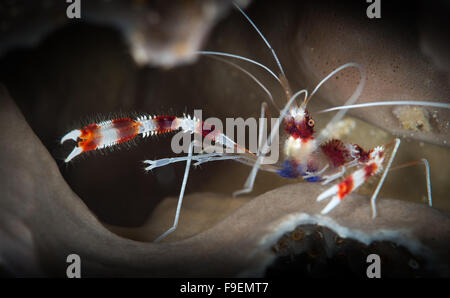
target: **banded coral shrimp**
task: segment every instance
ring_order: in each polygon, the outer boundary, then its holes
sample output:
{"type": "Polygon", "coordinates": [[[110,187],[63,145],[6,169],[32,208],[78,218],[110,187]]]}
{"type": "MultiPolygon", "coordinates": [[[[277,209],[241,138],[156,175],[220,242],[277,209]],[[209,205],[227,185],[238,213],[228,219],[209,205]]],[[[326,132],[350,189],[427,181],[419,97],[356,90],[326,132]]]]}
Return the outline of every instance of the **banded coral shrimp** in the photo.
{"type": "MultiPolygon", "coordinates": [[[[293,138],[288,138],[285,147],[285,151],[290,158],[282,165],[277,165],[276,169],[260,165],[260,157],[256,157],[254,153],[249,152],[245,157],[237,156],[209,155],[193,156],[192,151],[193,145],[191,145],[188,156],[183,158],[152,160],[146,161],[150,165],[148,169],[164,166],[174,162],[187,161],[175,219],[173,227],[156,240],[162,239],[176,228],[189,172],[190,165],[192,160],[202,163],[214,160],[233,159],[237,161],[248,161],[254,166],[245,189],[242,193],[251,191],[256,174],[259,169],[277,172],[284,177],[295,178],[302,177],[311,182],[325,181],[330,182],[344,175],[346,167],[360,166],[359,172],[352,174],[353,179],[333,187],[328,191],[322,194],[318,199],[324,198],[328,195],[334,195],[329,207],[324,209],[324,213],[328,212],[340,202],[337,198],[342,199],[367,179],[374,175],[380,168],[384,160],[384,147],[377,147],[372,150],[365,150],[356,145],[348,144],[339,141],[323,143],[327,136],[327,129],[322,132],[317,139],[313,134],[314,123],[305,108],[309,100],[328,79],[344,68],[351,67],[361,68],[356,64],[350,63],[342,66],[334,71],[317,85],[308,97],[306,89],[293,94],[289,90],[288,85],[284,85],[288,98],[288,103],[281,112],[280,118],[284,119],[286,115],[288,119],[285,123],[285,128],[293,138]],[[309,158],[319,147],[322,151],[322,156],[316,160],[317,164],[309,165],[309,158]],[[289,106],[301,95],[305,95],[303,102],[294,109],[289,106]],[[321,175],[333,169],[329,164],[333,164],[334,170],[340,167],[340,172],[328,175],[321,175]],[[329,154],[333,150],[336,154],[329,154]]],[[[187,132],[209,136],[213,132],[204,129],[202,124],[187,116],[180,117],[159,115],[152,117],[117,119],[90,126],[78,131],[73,131],[66,135],[62,140],[72,139],[76,141],[79,137],[84,138],[69,156],[67,161],[83,152],[106,147],[130,140],[138,135],[158,134],[164,131],[181,129],[187,132]]],[[[388,146],[394,146],[394,152],[391,156],[372,200],[374,208],[377,194],[387,174],[400,140],[396,141],[388,146]]],[[[212,136],[217,143],[230,147],[236,147],[235,143],[222,134],[212,136]]],[[[363,87],[363,79],[361,84],[348,101],[346,105],[354,104],[363,87]]],[[[335,116],[328,126],[332,127],[345,113],[346,106],[342,111],[335,116]]],[[[271,71],[271,75],[280,81],[285,81],[281,64],[277,62],[281,73],[281,79],[271,71]]],[[[229,54],[205,51],[200,54],[230,56],[229,54]]],[[[236,58],[245,60],[252,63],[256,62],[247,58],[232,55],[236,58]]],[[[415,104],[411,102],[392,102],[392,104],[415,104]]],[[[278,59],[268,42],[263,38],[271,50],[276,60],[278,59]]],[[[261,115],[265,113],[266,109],[264,104],[261,115]]],[[[441,108],[448,108],[448,105],[440,105],[441,108]]],[[[269,71],[264,65],[258,65],[265,69],[269,71]]],[[[279,128],[275,126],[274,133],[279,128]]]]}

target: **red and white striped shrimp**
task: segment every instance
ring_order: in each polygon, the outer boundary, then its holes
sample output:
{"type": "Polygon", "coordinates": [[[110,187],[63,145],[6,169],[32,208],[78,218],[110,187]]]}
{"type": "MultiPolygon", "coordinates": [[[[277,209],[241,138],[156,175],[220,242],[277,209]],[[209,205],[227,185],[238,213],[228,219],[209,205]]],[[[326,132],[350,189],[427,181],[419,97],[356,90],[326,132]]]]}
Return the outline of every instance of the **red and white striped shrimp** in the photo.
{"type": "MultiPolygon", "coordinates": [[[[390,143],[367,150],[356,144],[349,144],[337,139],[329,139],[331,128],[344,116],[348,109],[384,105],[422,105],[450,109],[450,104],[429,102],[407,101],[355,104],[364,87],[365,77],[364,69],[356,63],[347,63],[334,70],[319,83],[308,97],[308,90],[301,90],[292,94],[282,66],[275,52],[267,40],[253,22],[239,7],[235,5],[255,29],[271,51],[280,72],[279,77],[266,66],[248,58],[229,53],[201,51],[197,54],[219,56],[243,60],[261,67],[277,80],[284,89],[287,97],[287,103],[281,111],[278,119],[272,129],[270,136],[257,152],[253,153],[246,149],[244,154],[209,153],[193,155],[194,142],[191,142],[187,156],[144,161],[148,166],[146,171],[176,162],[187,161],[173,226],[154,241],[159,241],[175,230],[177,226],[183,197],[192,159],[199,164],[211,161],[230,159],[252,166],[252,170],[242,190],[235,192],[234,195],[251,192],[259,169],[274,172],[283,177],[296,179],[301,178],[308,182],[319,182],[326,184],[341,178],[351,168],[357,169],[341,181],[318,195],[317,202],[332,197],[329,203],[322,209],[322,214],[328,213],[350,194],[376,174],[384,172],[371,198],[373,217],[376,217],[375,200],[385,180],[399,146],[400,138],[390,143]],[[349,67],[355,67],[361,72],[361,79],[355,91],[343,106],[321,111],[320,112],[338,111],[324,129],[317,134],[314,129],[315,124],[307,105],[311,98],[326,81],[342,70],[349,67]],[[284,145],[285,160],[272,165],[261,164],[275,138],[282,124],[287,135],[284,145]],[[303,94],[305,99],[299,105],[295,102],[296,98],[303,94]],[[394,146],[386,163],[387,149],[394,146]]],[[[143,116],[136,119],[126,118],[115,119],[96,124],[91,124],[81,129],[71,131],[61,139],[61,143],[70,139],[79,142],[64,162],[68,162],[84,152],[110,147],[133,139],[139,135],[145,137],[162,133],[181,130],[187,133],[200,135],[228,148],[240,148],[237,144],[220,131],[208,126],[202,121],[194,117],[186,116],[181,117],[162,115],[156,116],[143,116]]],[[[238,65],[228,62],[252,78],[265,91],[272,103],[276,106],[271,93],[257,78],[238,65]]],[[[428,161],[422,160],[426,168],[428,199],[431,206],[431,191],[428,161]]],[[[263,102],[261,110],[261,119],[267,113],[268,105],[263,102]]],[[[260,143],[262,139],[262,130],[260,130],[259,137],[260,143]]]]}
{"type": "MultiPolygon", "coordinates": [[[[386,153],[386,149],[392,145],[394,146],[377,187],[371,198],[373,217],[376,216],[375,200],[385,180],[394,158],[400,144],[400,139],[396,139],[391,143],[384,146],[379,146],[367,151],[357,144],[348,144],[336,139],[329,140],[330,129],[344,116],[348,109],[385,105],[417,105],[430,106],[450,109],[450,104],[418,101],[378,102],[373,103],[355,104],[363,89],[366,78],[365,70],[357,63],[347,63],[334,70],[319,83],[308,97],[308,90],[302,90],[292,95],[287,78],[280,62],[274,50],[258,28],[244,12],[235,4],[238,10],[243,14],[260,36],[270,50],[279,69],[280,73],[279,78],[267,67],[247,58],[226,53],[212,52],[206,52],[210,54],[232,57],[253,63],[263,68],[279,81],[280,85],[284,88],[288,102],[280,113],[280,117],[288,136],[284,145],[285,160],[276,171],[280,176],[288,178],[297,178],[301,177],[308,182],[320,182],[326,184],[343,176],[348,168],[355,167],[359,168],[341,182],[333,186],[318,196],[317,201],[333,196],[328,205],[322,210],[322,214],[328,213],[335,207],[347,196],[376,174],[382,171],[386,153]],[[326,112],[334,110],[340,110],[319,134],[315,134],[314,127],[315,123],[307,109],[307,104],[311,98],[325,82],[337,73],[347,67],[355,67],[361,72],[361,79],[355,91],[343,106],[321,111],[326,112]],[[299,106],[295,102],[295,98],[301,94],[305,95],[304,100],[299,106]]],[[[257,170],[267,168],[261,164],[262,154],[256,161],[243,189],[233,193],[236,195],[252,191],[257,172],[257,170]]],[[[429,164],[426,159],[422,159],[426,170],[426,178],[429,204],[432,205],[429,164]]],[[[274,127],[269,140],[272,140],[281,124],[279,120],[274,127]]],[[[261,115],[263,115],[268,105],[263,105],[261,115]]],[[[267,151],[267,141],[261,151],[267,151]]],[[[272,102],[273,98],[269,91],[269,97],[272,102]]],[[[266,93],[268,88],[263,88],[266,93]]]]}

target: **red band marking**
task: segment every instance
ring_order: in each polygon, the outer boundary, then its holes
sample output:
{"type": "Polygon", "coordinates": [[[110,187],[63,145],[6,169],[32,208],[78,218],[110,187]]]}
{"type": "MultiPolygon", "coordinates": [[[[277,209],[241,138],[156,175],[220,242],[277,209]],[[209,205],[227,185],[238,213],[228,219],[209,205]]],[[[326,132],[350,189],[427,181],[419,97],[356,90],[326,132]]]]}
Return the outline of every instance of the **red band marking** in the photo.
{"type": "Polygon", "coordinates": [[[117,144],[118,143],[122,143],[130,140],[137,136],[139,132],[139,128],[140,124],[132,119],[130,118],[119,118],[121,119],[116,119],[112,121],[112,127],[116,130],[118,138],[117,144]]]}
{"type": "Polygon", "coordinates": [[[343,142],[339,140],[335,139],[333,139],[320,146],[320,147],[323,153],[326,155],[333,167],[338,167],[343,165],[349,162],[353,159],[350,152],[343,142]]]}
{"type": "Polygon", "coordinates": [[[215,126],[213,125],[211,125],[203,121],[202,123],[201,121],[201,132],[203,136],[203,137],[207,137],[212,140],[215,140],[216,134],[217,136],[218,131],[215,130],[215,126]]]}
{"type": "Polygon", "coordinates": [[[174,121],[175,121],[176,117],[174,116],[162,115],[164,116],[156,116],[153,120],[157,128],[157,132],[160,133],[169,132],[174,130],[172,126],[174,121]]]}
{"type": "Polygon", "coordinates": [[[352,176],[350,175],[343,181],[338,185],[338,195],[341,201],[345,196],[346,196],[353,190],[354,184],[352,176]]]}
{"type": "Polygon", "coordinates": [[[370,159],[370,155],[373,150],[371,150],[365,151],[363,148],[356,144],[354,144],[355,148],[358,153],[358,161],[362,163],[365,163],[369,161],[370,159]]]}
{"type": "Polygon", "coordinates": [[[375,163],[370,163],[364,167],[365,177],[366,180],[372,176],[376,171],[378,168],[377,164],[375,163]]]}
{"type": "Polygon", "coordinates": [[[313,139],[314,127],[313,120],[311,123],[311,119],[307,111],[305,109],[305,116],[302,120],[298,121],[292,116],[285,118],[284,124],[285,130],[289,135],[295,139],[301,138],[302,142],[307,142],[308,140],[313,139]]]}
{"type": "Polygon", "coordinates": [[[84,140],[79,142],[78,141],[78,146],[82,148],[84,152],[94,150],[100,145],[102,140],[102,136],[100,131],[100,127],[96,124],[91,124],[89,125],[84,127],[81,131],[80,139],[84,140]]]}

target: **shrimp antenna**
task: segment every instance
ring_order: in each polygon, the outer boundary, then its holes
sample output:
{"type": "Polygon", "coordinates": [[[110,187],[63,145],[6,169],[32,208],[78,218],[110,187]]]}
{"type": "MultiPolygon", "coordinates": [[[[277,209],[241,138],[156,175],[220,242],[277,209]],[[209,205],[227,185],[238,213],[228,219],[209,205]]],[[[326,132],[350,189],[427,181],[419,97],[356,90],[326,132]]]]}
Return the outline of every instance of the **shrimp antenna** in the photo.
{"type": "Polygon", "coordinates": [[[211,56],[211,58],[215,59],[230,65],[230,66],[234,67],[242,72],[248,76],[260,86],[268,96],[273,105],[280,111],[279,107],[277,105],[274,100],[272,95],[268,89],[268,88],[263,85],[255,76],[245,69],[238,65],[232,62],[219,57],[211,56]]]}
{"type": "Polygon", "coordinates": [[[402,105],[410,105],[423,106],[443,108],[450,109],[450,104],[438,102],[416,101],[383,101],[379,102],[370,102],[359,104],[339,106],[321,110],[315,113],[324,113],[338,110],[347,109],[351,109],[368,107],[379,106],[402,105]]]}
{"type": "MultiPolygon", "coordinates": [[[[365,73],[362,68],[361,66],[356,63],[351,62],[346,64],[342,65],[334,70],[328,75],[320,82],[319,83],[311,93],[305,100],[302,104],[305,108],[310,99],[318,90],[324,83],[337,73],[343,69],[344,69],[348,67],[355,67],[359,69],[361,73],[362,79],[362,81],[365,81],[365,73]]],[[[351,98],[355,98],[356,93],[361,93],[362,89],[361,82],[356,91],[351,98]]],[[[350,105],[350,99],[347,103],[350,105]]]]}
{"type": "Polygon", "coordinates": [[[202,55],[211,55],[229,57],[245,61],[256,65],[262,68],[268,72],[270,74],[281,84],[281,80],[266,66],[254,60],[241,56],[233,54],[223,52],[209,51],[198,51],[195,53],[202,55]]]}
{"type": "MultiPolygon", "coordinates": [[[[358,69],[360,73],[361,77],[360,81],[356,89],[349,99],[345,102],[344,106],[353,105],[361,94],[365,84],[366,78],[366,73],[362,66],[354,62],[350,62],[343,65],[339,67],[333,71],[318,84],[309,97],[305,98],[305,101],[301,104],[305,107],[309,100],[327,80],[333,76],[338,72],[346,68],[350,67],[354,67],[358,69]]],[[[343,118],[347,111],[347,108],[342,108],[344,109],[335,114],[332,119],[328,122],[327,126],[323,129],[317,139],[318,143],[328,137],[328,134],[332,126],[341,119],[343,118]]]]}
{"type": "Polygon", "coordinates": [[[282,75],[282,76],[286,77],[286,76],[279,60],[273,48],[265,37],[255,24],[248,16],[238,5],[237,3],[233,2],[233,4],[248,21],[253,27],[254,28],[270,50],[282,75]]]}

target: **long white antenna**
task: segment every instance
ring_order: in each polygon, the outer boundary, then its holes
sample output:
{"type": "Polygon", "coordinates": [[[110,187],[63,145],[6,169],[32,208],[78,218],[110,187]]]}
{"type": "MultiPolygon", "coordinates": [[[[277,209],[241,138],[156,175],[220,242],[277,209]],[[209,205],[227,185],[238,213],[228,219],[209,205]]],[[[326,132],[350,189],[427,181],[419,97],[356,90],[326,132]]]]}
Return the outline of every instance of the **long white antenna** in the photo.
{"type": "Polygon", "coordinates": [[[233,4],[241,13],[248,21],[253,27],[257,32],[265,43],[272,53],[273,56],[282,75],[285,77],[287,77],[286,76],[279,60],[274,50],[268,41],[262,33],[255,24],[239,6],[234,2],[233,3],[233,4]]]}
{"type": "MultiPolygon", "coordinates": [[[[353,67],[357,68],[360,72],[361,78],[359,83],[356,89],[350,98],[345,102],[344,106],[346,107],[354,104],[361,94],[365,84],[366,78],[366,72],[359,64],[352,62],[343,65],[339,67],[333,71],[318,84],[311,94],[303,104],[306,105],[311,97],[311,96],[315,94],[318,90],[324,83],[338,72],[344,69],[349,67],[353,67]]],[[[328,137],[329,132],[334,125],[336,123],[342,119],[348,110],[345,107],[344,109],[335,114],[332,119],[328,122],[327,126],[322,130],[317,138],[317,144],[319,144],[328,137]]]]}
{"type": "Polygon", "coordinates": [[[379,106],[402,105],[408,105],[427,106],[432,107],[445,108],[450,109],[450,104],[437,102],[419,101],[381,101],[379,102],[371,102],[359,104],[339,106],[318,111],[318,112],[315,113],[324,113],[338,110],[347,109],[351,109],[368,107],[379,106]]]}
{"type": "Polygon", "coordinates": [[[241,56],[233,54],[223,52],[209,51],[198,51],[195,53],[203,55],[212,55],[228,57],[239,59],[256,65],[262,68],[272,75],[281,85],[281,82],[279,78],[266,66],[254,60],[241,56]]]}
{"type": "Polygon", "coordinates": [[[215,57],[213,56],[210,58],[213,58],[220,61],[230,65],[231,66],[236,68],[248,76],[260,86],[268,96],[272,104],[279,110],[280,110],[276,103],[275,102],[272,95],[266,86],[259,81],[255,76],[245,69],[236,64],[232,62],[219,57],[215,57]]]}

